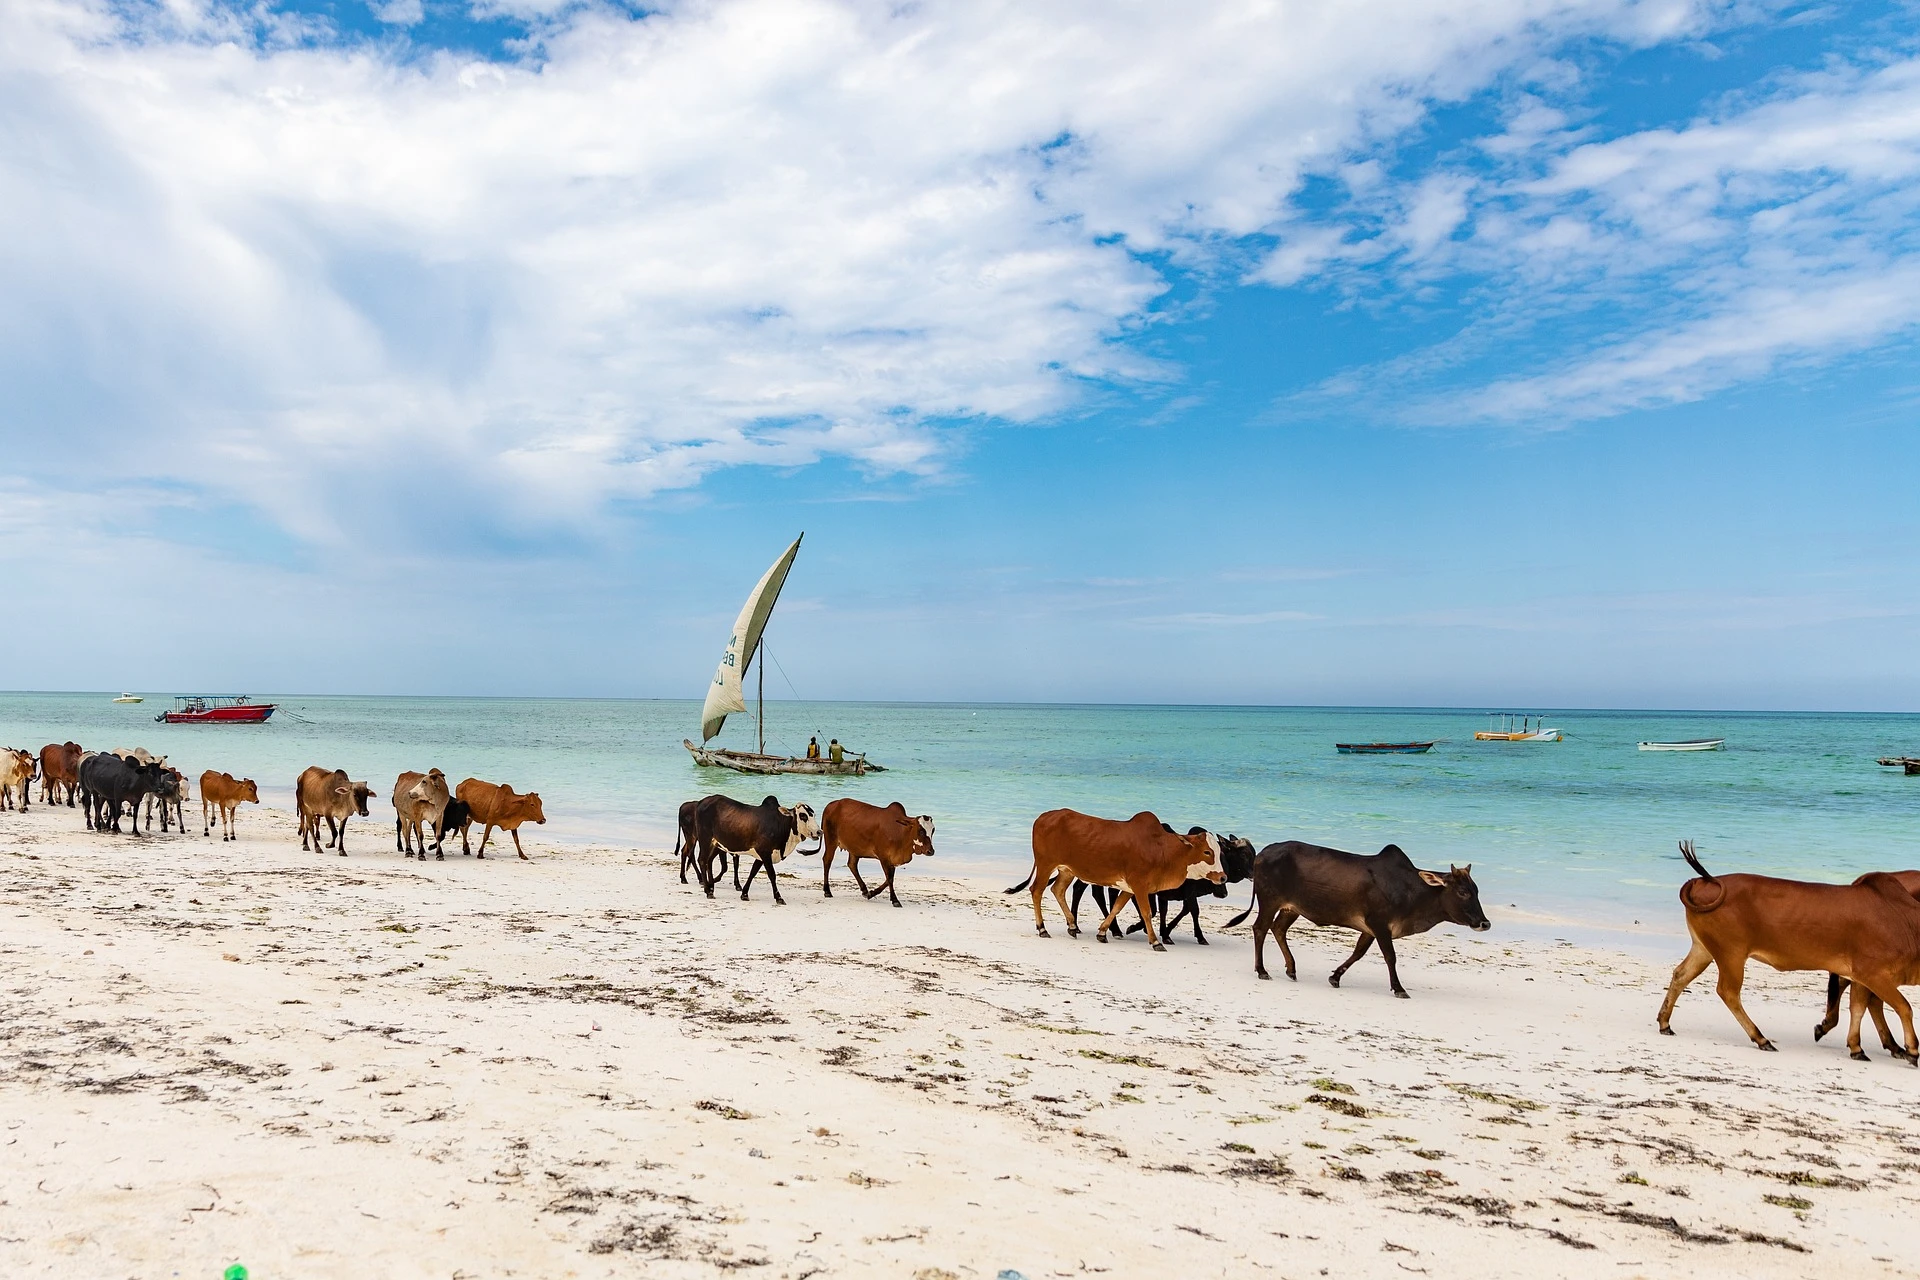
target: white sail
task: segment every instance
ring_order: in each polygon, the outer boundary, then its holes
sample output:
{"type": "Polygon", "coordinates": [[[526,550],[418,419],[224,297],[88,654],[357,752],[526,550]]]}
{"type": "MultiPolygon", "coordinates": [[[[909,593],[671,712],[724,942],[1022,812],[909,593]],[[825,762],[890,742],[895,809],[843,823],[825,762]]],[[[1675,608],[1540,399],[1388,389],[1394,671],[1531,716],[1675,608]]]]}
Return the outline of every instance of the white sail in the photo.
{"type": "Polygon", "coordinates": [[[731,638],[704,701],[701,730],[703,742],[710,740],[720,731],[728,714],[746,711],[742,682],[747,666],[753,659],[765,627],[796,556],[803,533],[765,573],[748,597],[733,627],[731,638]]]}

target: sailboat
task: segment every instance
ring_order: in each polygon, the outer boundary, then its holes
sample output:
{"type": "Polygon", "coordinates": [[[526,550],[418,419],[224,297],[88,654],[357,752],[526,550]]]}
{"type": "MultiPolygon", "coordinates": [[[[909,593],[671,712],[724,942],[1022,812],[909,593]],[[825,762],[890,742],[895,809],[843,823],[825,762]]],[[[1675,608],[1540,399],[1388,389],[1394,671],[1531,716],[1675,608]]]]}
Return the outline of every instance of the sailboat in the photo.
{"type": "Polygon", "coordinates": [[[764,574],[747,598],[705,698],[702,713],[702,745],[697,746],[689,739],[682,742],[698,765],[758,774],[776,773],[854,775],[883,771],[884,767],[866,760],[864,754],[848,756],[843,760],[793,758],[765,752],[764,661],[760,663],[756,753],[704,746],[720,731],[728,715],[747,712],[743,686],[745,672],[762,650],[762,636],[801,545],[803,533],[764,574]]]}

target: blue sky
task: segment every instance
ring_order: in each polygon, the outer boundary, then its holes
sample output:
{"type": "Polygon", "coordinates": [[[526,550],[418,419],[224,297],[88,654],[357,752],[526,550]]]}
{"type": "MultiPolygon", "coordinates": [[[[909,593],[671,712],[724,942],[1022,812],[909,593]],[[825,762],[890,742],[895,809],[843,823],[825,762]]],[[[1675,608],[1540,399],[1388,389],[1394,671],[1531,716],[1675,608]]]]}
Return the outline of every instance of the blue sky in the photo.
{"type": "Polygon", "coordinates": [[[769,643],[803,697],[1920,710],[1920,503],[1920,25],[1911,6],[1516,0],[1316,6],[914,5],[734,0],[639,9],[557,0],[115,4],[52,0],[17,12],[0,65],[3,444],[0,454],[0,572],[11,607],[0,650],[14,687],[697,696],[746,587],[798,530],[808,539],[769,643]]]}

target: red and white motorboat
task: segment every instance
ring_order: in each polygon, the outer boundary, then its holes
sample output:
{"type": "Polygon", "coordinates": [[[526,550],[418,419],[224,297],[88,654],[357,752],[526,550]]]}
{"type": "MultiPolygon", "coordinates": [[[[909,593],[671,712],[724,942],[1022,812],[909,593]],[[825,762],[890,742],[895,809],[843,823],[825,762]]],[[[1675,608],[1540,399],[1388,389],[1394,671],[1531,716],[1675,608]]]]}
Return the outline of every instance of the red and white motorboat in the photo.
{"type": "Polygon", "coordinates": [[[176,697],[174,708],[155,717],[156,721],[171,724],[234,723],[263,723],[270,717],[276,708],[276,703],[252,703],[247,696],[221,696],[193,695],[176,697]]]}

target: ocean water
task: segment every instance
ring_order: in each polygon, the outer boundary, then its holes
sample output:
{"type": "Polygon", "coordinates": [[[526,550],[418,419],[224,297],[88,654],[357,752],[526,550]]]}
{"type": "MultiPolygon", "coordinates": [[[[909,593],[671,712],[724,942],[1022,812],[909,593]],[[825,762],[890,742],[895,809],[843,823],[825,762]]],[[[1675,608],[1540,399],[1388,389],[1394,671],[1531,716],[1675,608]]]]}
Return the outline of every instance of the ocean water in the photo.
{"type": "MultiPolygon", "coordinates": [[[[1488,721],[1478,710],[909,704],[769,702],[770,748],[800,752],[810,732],[863,750],[890,770],[863,778],[756,778],[695,767],[680,742],[697,731],[697,701],[533,700],[257,695],[282,707],[266,726],[165,726],[152,720],[168,698],[124,707],[103,694],[0,694],[0,743],[33,749],[70,738],[90,748],[140,745],[167,755],[193,777],[207,767],[257,779],[266,803],[290,806],[292,781],[307,764],[345,768],[381,795],[353,848],[374,853],[392,833],[386,799],[398,771],[440,766],[454,782],[471,775],[541,792],[550,823],[522,834],[539,846],[602,841],[670,845],[677,803],[715,790],[753,801],[770,792],[817,806],[843,794],[935,815],[939,868],[1023,875],[1032,818],[1059,805],[1119,818],[1147,808],[1182,830],[1196,823],[1264,843],[1293,837],[1366,852],[1397,842],[1424,867],[1471,863],[1485,901],[1607,927],[1679,922],[1673,892],[1686,875],[1675,842],[1691,837],[1708,867],[1838,881],[1868,870],[1920,866],[1920,780],[1875,765],[1881,755],[1920,754],[1920,715],[1567,711],[1550,716],[1569,736],[1561,743],[1481,743],[1471,736],[1488,721]],[[1335,740],[1443,740],[1425,756],[1338,756],[1335,740]],[[1726,736],[1727,751],[1686,754],[1637,752],[1638,740],[1726,736]]],[[[736,715],[718,743],[750,748],[751,720],[736,715]]]]}

